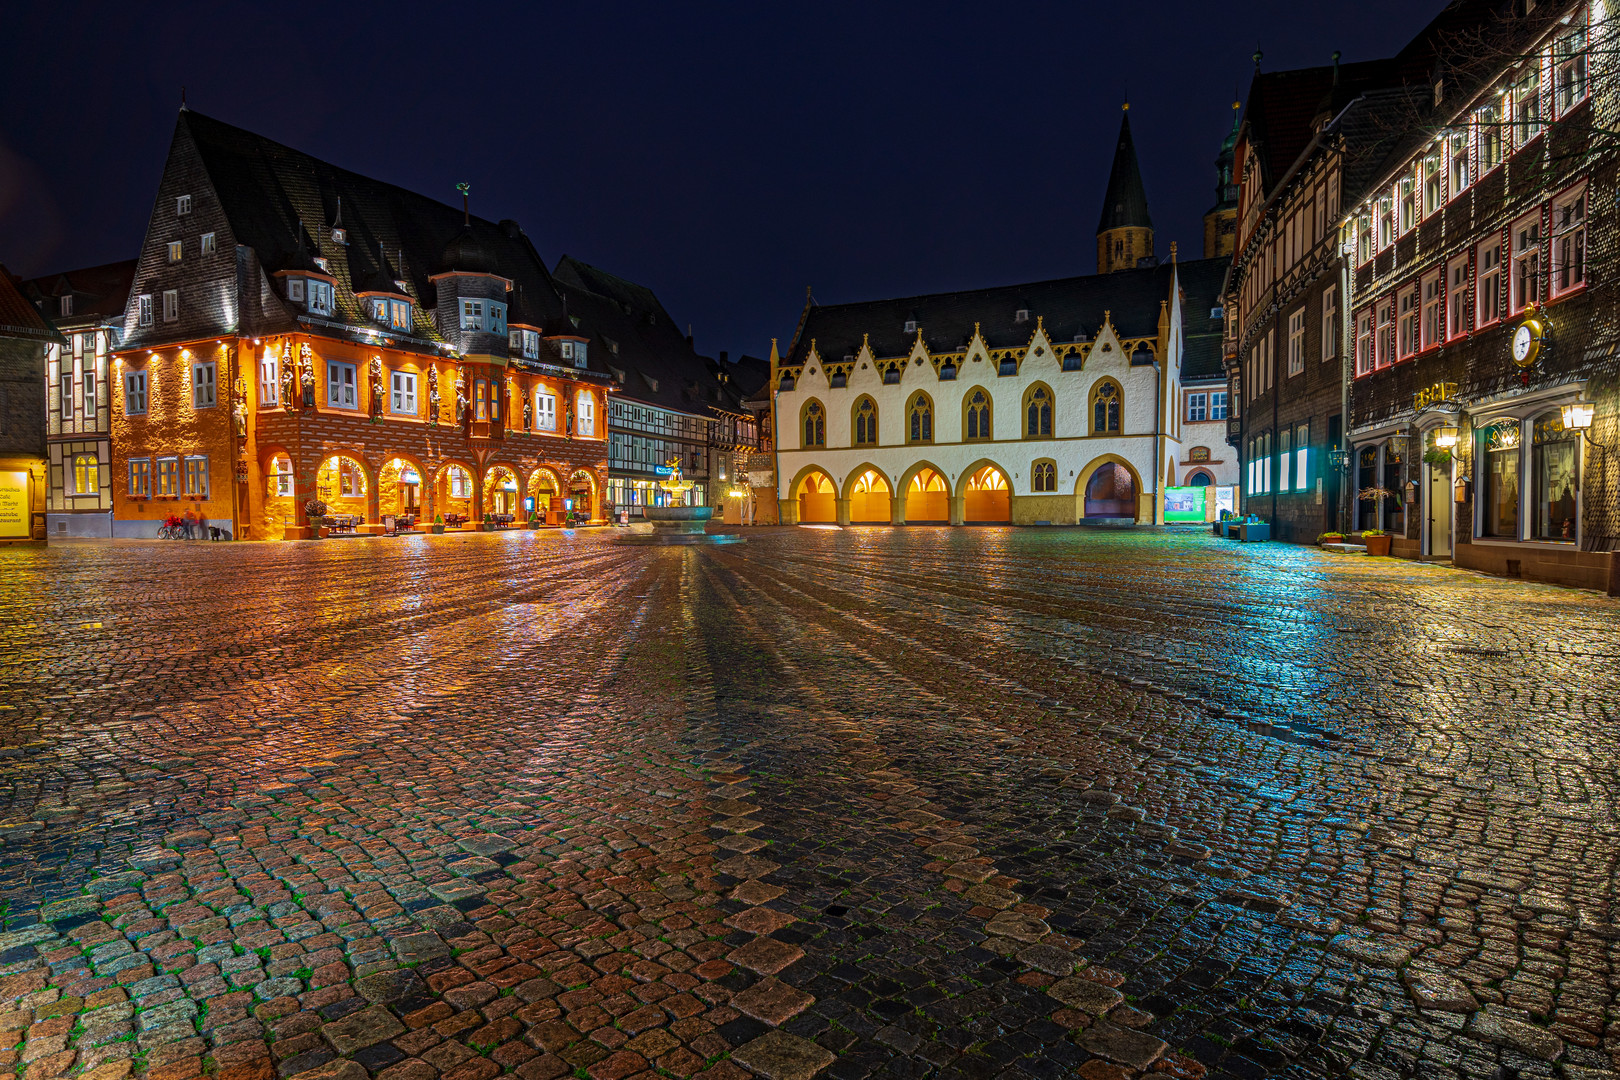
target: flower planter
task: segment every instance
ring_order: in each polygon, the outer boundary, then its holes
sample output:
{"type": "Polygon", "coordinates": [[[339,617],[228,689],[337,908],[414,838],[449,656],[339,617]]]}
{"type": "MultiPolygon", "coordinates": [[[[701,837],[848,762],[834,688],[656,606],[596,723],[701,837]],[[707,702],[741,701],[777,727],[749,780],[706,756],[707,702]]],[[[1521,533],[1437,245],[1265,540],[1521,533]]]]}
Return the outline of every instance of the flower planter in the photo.
{"type": "Polygon", "coordinates": [[[436,523],[429,526],[432,534],[437,535],[442,535],[446,529],[443,523],[436,523]]]}
{"type": "Polygon", "coordinates": [[[322,526],[318,530],[318,538],[324,539],[329,537],[331,534],[331,530],[327,527],[322,526]]]}
{"type": "Polygon", "coordinates": [[[1390,534],[1383,535],[1372,535],[1363,537],[1369,556],[1386,557],[1390,555],[1393,538],[1390,534]]]}

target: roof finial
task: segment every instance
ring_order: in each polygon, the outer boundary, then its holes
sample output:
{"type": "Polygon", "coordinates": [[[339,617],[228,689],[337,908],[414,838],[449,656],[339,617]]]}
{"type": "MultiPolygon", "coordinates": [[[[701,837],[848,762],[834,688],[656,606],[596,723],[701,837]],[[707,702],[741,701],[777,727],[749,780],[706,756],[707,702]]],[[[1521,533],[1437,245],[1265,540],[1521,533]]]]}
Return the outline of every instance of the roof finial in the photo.
{"type": "Polygon", "coordinates": [[[1256,49],[1252,57],[1255,67],[1256,74],[1259,74],[1261,69],[1261,62],[1263,58],[1263,53],[1260,48],[1258,41],[1256,49]]]}
{"type": "Polygon", "coordinates": [[[187,94],[186,87],[182,84],[181,91],[181,111],[187,111],[187,94]]]}
{"type": "Polygon", "coordinates": [[[466,182],[461,182],[456,185],[457,190],[461,192],[463,196],[464,206],[464,225],[470,227],[469,193],[470,185],[466,182]]]}
{"type": "Polygon", "coordinates": [[[1173,265],[1177,262],[1177,242],[1173,240],[1170,243],[1170,258],[1173,265]]]}
{"type": "Polygon", "coordinates": [[[341,228],[342,224],[342,198],[339,194],[337,197],[336,218],[334,225],[334,229],[341,228]]]}
{"type": "Polygon", "coordinates": [[[1332,55],[1333,65],[1333,85],[1338,87],[1340,76],[1340,67],[1341,51],[1335,50],[1332,55]]]}

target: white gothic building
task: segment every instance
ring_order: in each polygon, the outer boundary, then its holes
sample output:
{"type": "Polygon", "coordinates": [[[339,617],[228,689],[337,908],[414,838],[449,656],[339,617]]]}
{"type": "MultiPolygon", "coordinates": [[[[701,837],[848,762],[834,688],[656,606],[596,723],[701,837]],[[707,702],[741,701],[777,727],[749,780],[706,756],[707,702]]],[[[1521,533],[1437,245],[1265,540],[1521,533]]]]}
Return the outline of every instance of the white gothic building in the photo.
{"type": "MultiPolygon", "coordinates": [[[[1188,319],[1185,276],[1200,279],[1217,274],[1225,259],[1178,264],[1170,263],[1095,275],[961,292],[835,305],[808,302],[788,350],[771,354],[781,522],[1073,524],[1086,518],[1163,522],[1163,492],[1186,473],[1182,429],[1187,412],[1181,373],[1188,319]]],[[[1200,330],[1211,314],[1207,309],[1192,317],[1200,330]]]]}

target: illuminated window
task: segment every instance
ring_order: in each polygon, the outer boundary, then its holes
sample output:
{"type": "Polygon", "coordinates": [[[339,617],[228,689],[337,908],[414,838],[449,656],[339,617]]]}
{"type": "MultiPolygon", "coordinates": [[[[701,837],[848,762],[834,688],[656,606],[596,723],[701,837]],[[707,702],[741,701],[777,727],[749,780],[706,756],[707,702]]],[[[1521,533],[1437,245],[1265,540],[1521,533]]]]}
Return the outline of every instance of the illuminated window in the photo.
{"type": "Polygon", "coordinates": [[[1514,224],[1511,231],[1512,245],[1512,276],[1510,284],[1510,311],[1516,313],[1541,299],[1541,224],[1539,211],[1514,224]]]}
{"type": "Polygon", "coordinates": [[[1110,379],[1106,379],[1099,382],[1091,392],[1092,434],[1118,433],[1121,429],[1122,394],[1117,383],[1110,379]]]}
{"type": "Polygon", "coordinates": [[[1285,427],[1278,435],[1277,488],[1278,492],[1286,492],[1291,490],[1293,485],[1291,481],[1293,460],[1291,452],[1291,430],[1285,427]]]}
{"type": "Polygon", "coordinates": [[[1483,106],[1476,114],[1478,161],[1477,175],[1481,176],[1500,165],[1503,159],[1503,135],[1501,106],[1494,104],[1483,106]]]}
{"type": "Polygon", "coordinates": [[[1483,456],[1480,487],[1483,500],[1482,534],[1491,537],[1519,540],[1521,479],[1521,422],[1510,418],[1495,421],[1480,430],[1479,437],[1483,456]]]}
{"type": "Polygon", "coordinates": [[[1359,214],[1356,220],[1358,264],[1364,264],[1372,259],[1375,249],[1375,239],[1372,224],[1372,217],[1370,213],[1364,212],[1359,214]]]}
{"type": "Polygon", "coordinates": [[[182,261],[183,249],[183,243],[180,241],[174,241],[167,244],[167,254],[169,263],[177,263],[182,261]]]}
{"type": "Polygon", "coordinates": [[[209,496],[209,485],[208,456],[189,456],[184,459],[185,494],[203,497],[209,496]]]}
{"type": "Polygon", "coordinates": [[[1560,410],[1553,409],[1536,418],[1532,425],[1531,485],[1533,503],[1532,540],[1573,543],[1577,540],[1577,472],[1580,453],[1580,439],[1578,433],[1564,427],[1560,410]]]}
{"type": "Polygon", "coordinates": [[[1026,437],[1047,437],[1053,433],[1053,401],[1051,392],[1045,386],[1037,386],[1028,391],[1025,401],[1026,421],[1026,437]]]}
{"type": "Polygon", "coordinates": [[[454,499],[467,499],[471,497],[472,491],[472,483],[470,473],[458,466],[453,465],[448,467],[448,473],[450,497],[454,499]]]}
{"type": "Polygon", "coordinates": [[[176,497],[179,493],[179,458],[170,457],[157,459],[156,495],[162,497],[176,497]]]}
{"type": "Polygon", "coordinates": [[[863,396],[855,406],[853,418],[854,444],[858,446],[870,446],[877,444],[877,412],[875,404],[871,398],[863,396]]]}
{"type": "Polygon", "coordinates": [[[1463,336],[1467,331],[1468,307],[1467,303],[1468,281],[1468,257],[1464,256],[1453,261],[1448,269],[1446,306],[1447,304],[1447,337],[1453,339],[1463,336]]]}
{"type": "Polygon", "coordinates": [[[596,401],[594,394],[586,390],[579,390],[576,395],[577,417],[577,429],[579,434],[584,437],[594,437],[595,433],[596,401]]]}
{"type": "Polygon", "coordinates": [[[1441,151],[1437,149],[1424,157],[1420,164],[1420,171],[1423,187],[1423,215],[1426,217],[1436,212],[1443,203],[1443,177],[1441,151]]]}
{"type": "Polygon", "coordinates": [[[133,497],[149,497],[151,493],[150,487],[151,479],[151,460],[147,458],[136,458],[128,460],[129,479],[128,494],[133,497]]]}
{"type": "Polygon", "coordinates": [[[920,392],[912,397],[908,410],[908,441],[915,444],[932,442],[932,402],[926,395],[920,392]]]}
{"type": "Polygon", "coordinates": [[[1554,201],[1552,215],[1553,240],[1551,273],[1553,291],[1556,296],[1585,284],[1586,230],[1587,199],[1585,188],[1554,201]]]}
{"type": "Polygon", "coordinates": [[[73,456],[71,464],[71,495],[96,495],[99,490],[99,462],[95,454],[80,453],[73,456]]]}
{"type": "Polygon", "coordinates": [[[1298,490],[1307,490],[1310,484],[1309,466],[1310,424],[1306,422],[1298,425],[1294,433],[1294,467],[1295,485],[1298,490]]]}
{"type": "Polygon", "coordinates": [[[1514,84],[1511,91],[1511,102],[1514,149],[1520,149],[1538,136],[1542,130],[1540,91],[1540,67],[1538,61],[1533,60],[1514,84]]]}
{"type": "Polygon", "coordinates": [[[1476,301],[1477,317],[1476,328],[1486,326],[1499,320],[1502,316],[1502,287],[1503,279],[1502,256],[1502,243],[1498,240],[1491,240],[1481,245],[1478,251],[1476,301]]]}
{"type": "Polygon", "coordinates": [[[964,408],[964,421],[965,439],[971,441],[981,441],[990,439],[992,418],[990,401],[986,393],[981,389],[974,389],[966,400],[964,408]]]}
{"type": "Polygon", "coordinates": [[[1417,220],[1417,206],[1414,179],[1409,175],[1398,180],[1396,189],[1398,213],[1397,228],[1399,234],[1403,235],[1415,225],[1417,220]]]}
{"type": "Polygon", "coordinates": [[[390,408],[392,413],[415,416],[417,412],[417,374],[410,372],[393,370],[390,374],[390,408]]]}

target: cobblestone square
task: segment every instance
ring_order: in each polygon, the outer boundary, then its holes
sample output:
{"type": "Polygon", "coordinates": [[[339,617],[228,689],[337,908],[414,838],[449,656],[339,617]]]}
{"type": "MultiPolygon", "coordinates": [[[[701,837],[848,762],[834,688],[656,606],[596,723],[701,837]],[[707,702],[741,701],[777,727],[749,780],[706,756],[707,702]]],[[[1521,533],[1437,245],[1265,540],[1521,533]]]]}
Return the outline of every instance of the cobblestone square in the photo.
{"type": "Polygon", "coordinates": [[[1407,562],[1218,541],[1199,530],[756,529],[746,545],[700,550],[616,546],[607,532],[483,534],[291,544],[122,543],[0,550],[0,900],[0,1064],[22,1078],[289,1080],[521,1079],[970,1077],[1615,1078],[1616,911],[1616,601],[1407,562]]]}

